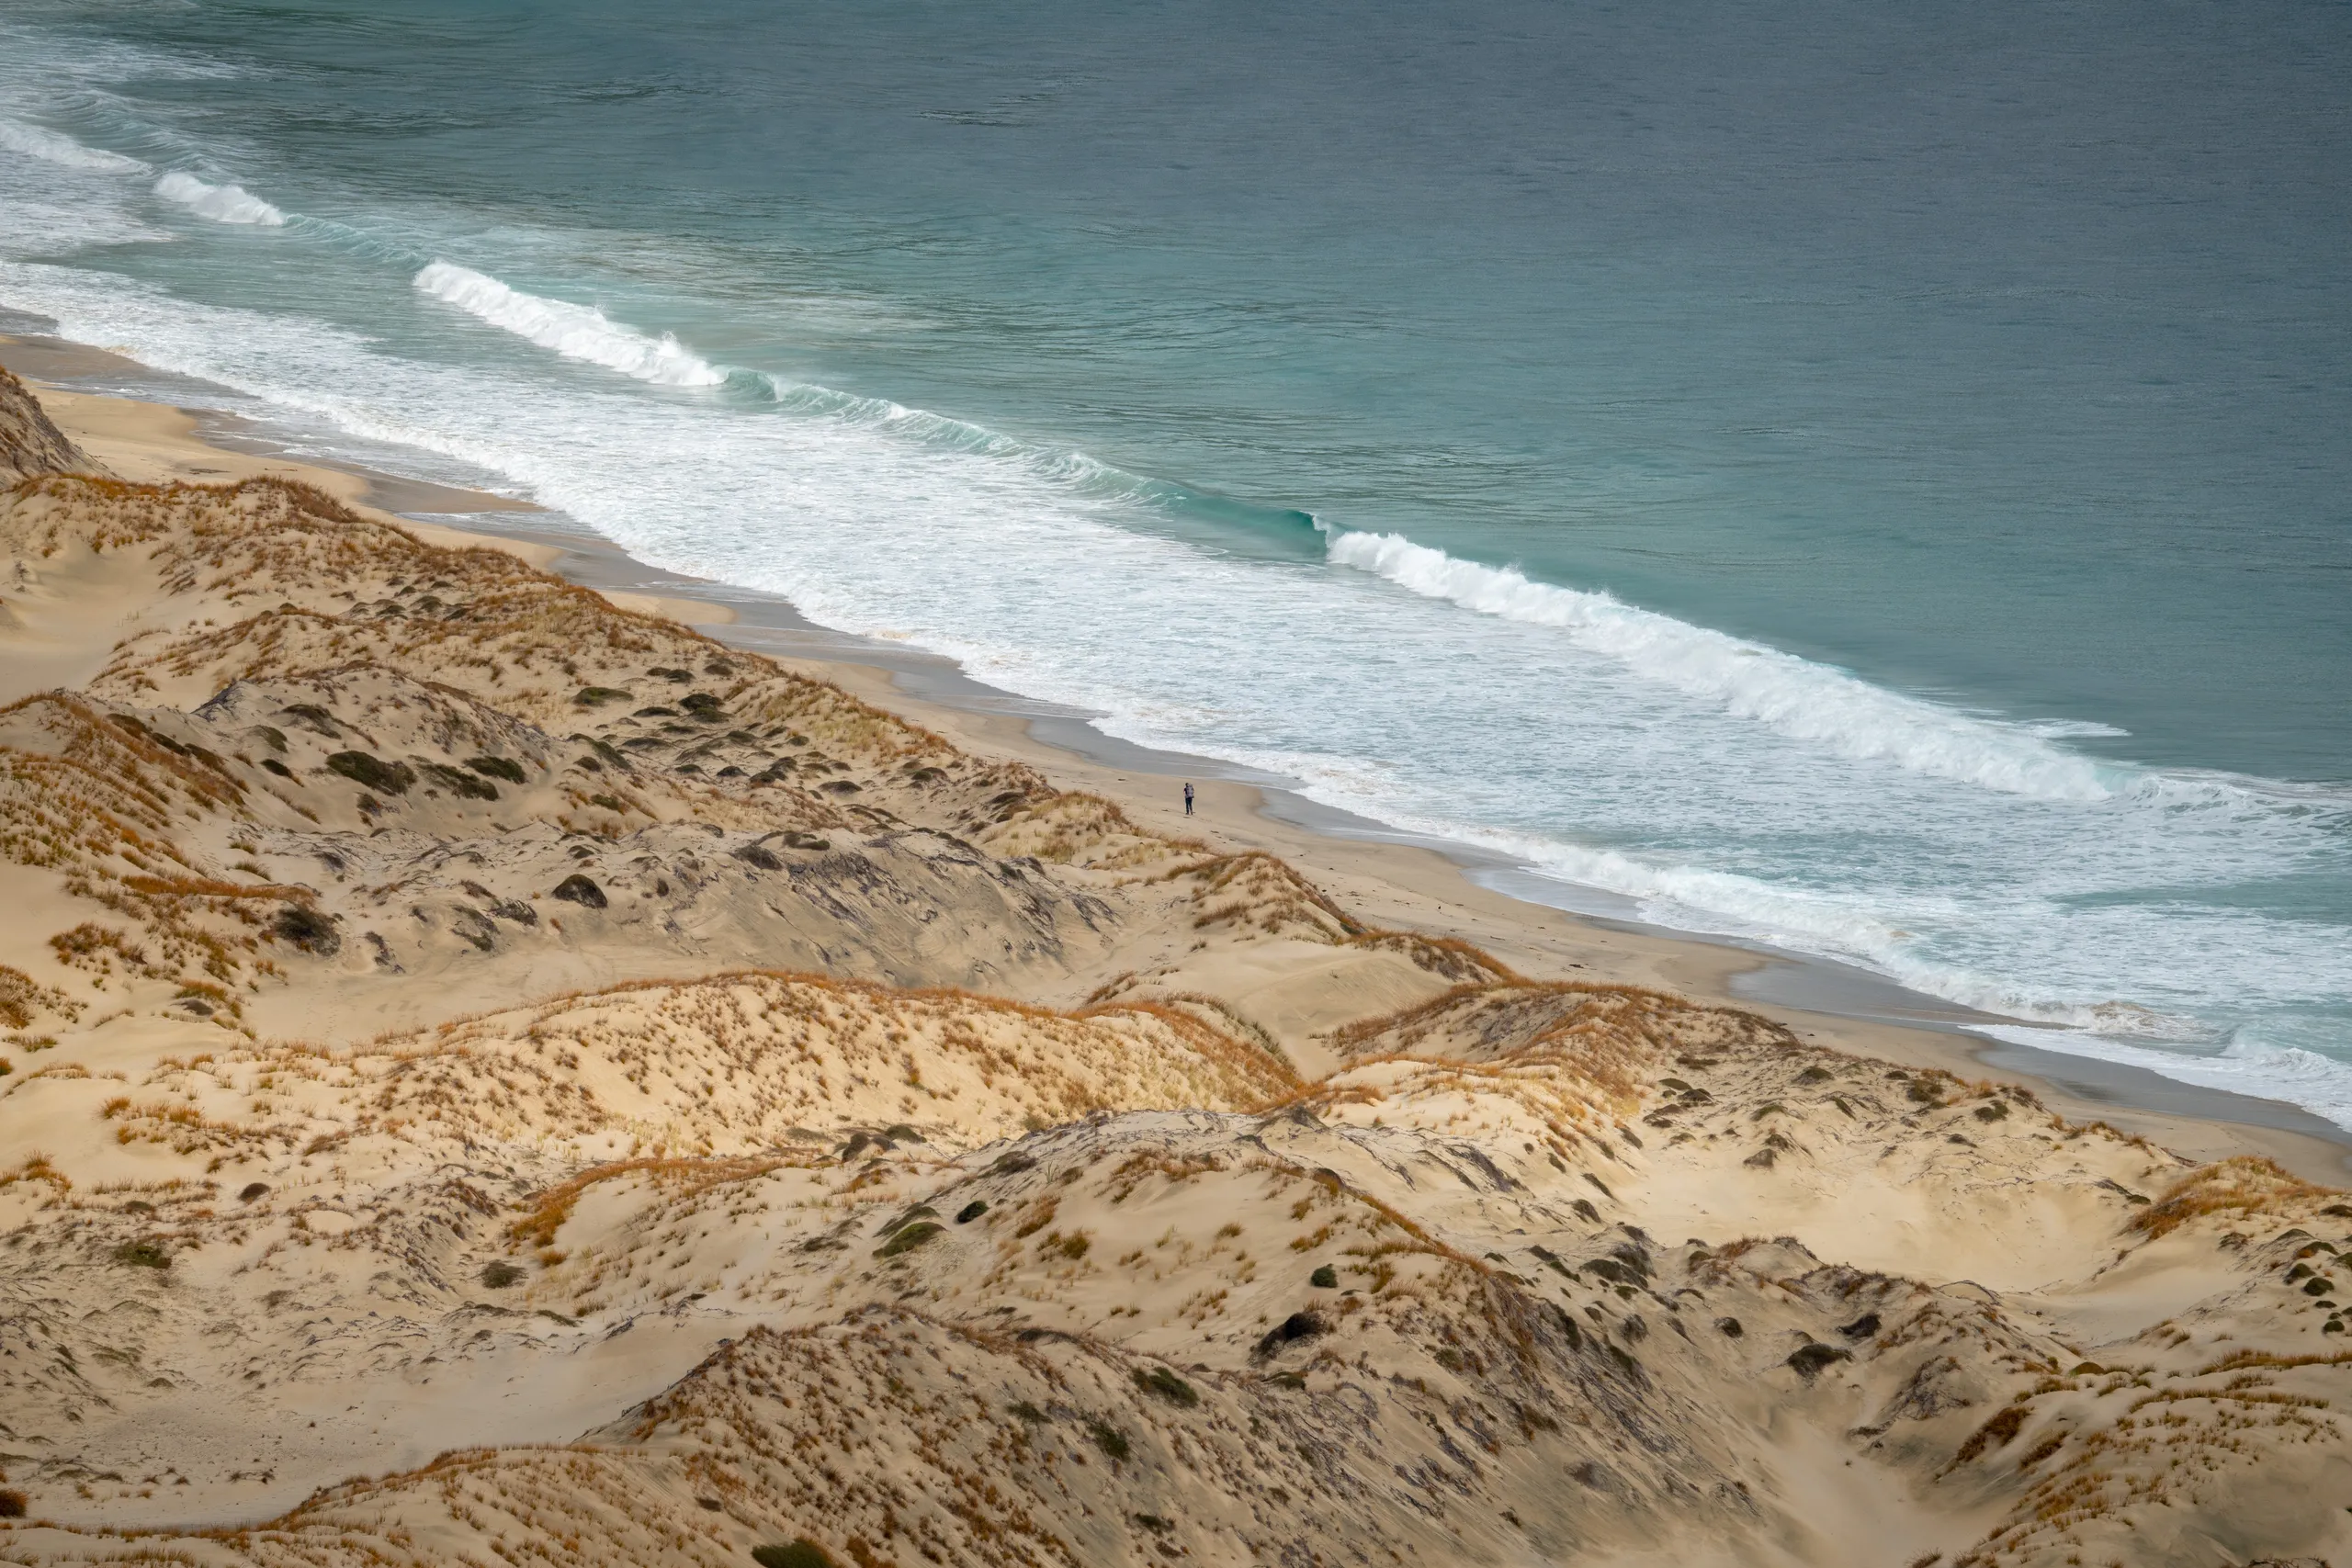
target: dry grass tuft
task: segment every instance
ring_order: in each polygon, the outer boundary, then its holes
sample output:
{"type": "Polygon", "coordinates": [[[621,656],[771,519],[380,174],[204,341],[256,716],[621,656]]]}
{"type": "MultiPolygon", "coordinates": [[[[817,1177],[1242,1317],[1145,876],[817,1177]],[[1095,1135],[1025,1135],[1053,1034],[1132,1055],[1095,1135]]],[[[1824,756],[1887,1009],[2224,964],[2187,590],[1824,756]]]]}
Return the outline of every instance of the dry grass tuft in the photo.
{"type": "Polygon", "coordinates": [[[2341,1196],[2337,1191],[2295,1179],[2266,1156],[2242,1156],[2201,1168],[2174,1184],[2153,1203],[2132,1217],[2130,1229],[2156,1239],[2201,1216],[2225,1212],[2242,1216],[2277,1212],[2288,1204],[2341,1196]]]}
{"type": "Polygon", "coordinates": [[[14,1029],[28,1029],[42,1014],[54,1014],[72,1021],[85,1006],[53,987],[40,985],[22,971],[0,964],[0,1025],[14,1029]]]}

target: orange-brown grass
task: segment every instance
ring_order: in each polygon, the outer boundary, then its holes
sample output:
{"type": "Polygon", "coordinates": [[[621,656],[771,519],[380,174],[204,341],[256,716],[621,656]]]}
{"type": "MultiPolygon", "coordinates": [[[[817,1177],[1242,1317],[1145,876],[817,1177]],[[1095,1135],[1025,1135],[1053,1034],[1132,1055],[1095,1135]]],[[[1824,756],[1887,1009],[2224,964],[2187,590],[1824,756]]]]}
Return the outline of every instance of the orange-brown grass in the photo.
{"type": "Polygon", "coordinates": [[[1496,1135],[1508,1147],[1532,1141],[1563,1172],[1572,1170],[1589,1128],[1638,1111],[1660,1062],[1694,1045],[1718,1051],[1737,1045],[1773,1051],[1791,1043],[1781,1029],[1745,1012],[1702,1007],[1640,987],[1524,983],[1460,987],[1421,1004],[1334,1032],[1349,1066],[1297,1098],[1317,1109],[1378,1105],[1382,1120],[1443,1129],[1498,1117],[1496,1135]]]}
{"type": "MultiPolygon", "coordinates": [[[[2134,1514],[2227,1503],[2242,1475],[2262,1465],[2284,1448],[2341,1444],[2343,1431],[2323,1398],[2262,1390],[2259,1378],[2245,1378],[2218,1389],[2167,1389],[2138,1394],[2106,1425],[2062,1425],[2017,1460],[2013,1473],[2028,1482],[2002,1522],[1955,1559],[1955,1568],[1983,1568],[2006,1561],[2052,1561],[2056,1551],[2087,1540],[2085,1527],[2097,1527],[2110,1539],[2135,1530],[2134,1514]],[[2037,1465],[2063,1454],[2046,1473],[2033,1474],[2037,1465]]],[[[2030,1421],[2031,1401],[2043,1393],[2074,1392],[2073,1382],[2051,1378],[1998,1413],[1963,1442],[1945,1472],[2003,1448],[2030,1421]]],[[[2304,1359],[2255,1356],[2219,1362],[2206,1372],[2243,1366],[2304,1364],[2304,1359]]],[[[2123,1382],[2100,1392],[2112,1394],[2132,1385],[2123,1382]]],[[[2352,1358],[2309,1358],[2312,1364],[2352,1358]]]]}
{"type": "MultiPolygon", "coordinates": [[[[1222,1022],[1217,1026],[1244,1038],[1289,1066],[1291,1061],[1276,1038],[1267,1029],[1246,1017],[1228,1001],[1204,993],[1180,992],[1164,994],[1152,1000],[1179,1008],[1205,1010],[1222,1022]]],[[[1088,1001],[1089,1008],[1103,1005],[1103,992],[1117,989],[1117,982],[1101,988],[1088,1001]]]]}
{"type": "Polygon", "coordinates": [[[1772,1046],[1794,1043],[1785,1028],[1737,1010],[1702,1007],[1667,993],[1631,986],[1515,980],[1460,985],[1429,1000],[1333,1030],[1327,1038],[1344,1055],[1379,1047],[1385,1054],[1481,1055],[1575,1042],[1644,1056],[1663,1049],[1742,1043],[1772,1046]]]}
{"type": "Polygon", "coordinates": [[[2239,1350],[2204,1365],[2189,1375],[2199,1377],[2248,1369],[2273,1369],[2285,1370],[2308,1366],[2329,1366],[2352,1364],[2352,1350],[2325,1355],[2283,1355],[2254,1350],[2239,1350]]]}
{"type": "MultiPolygon", "coordinates": [[[[237,679],[287,678],[370,664],[440,683],[557,733],[582,727],[592,735],[619,723],[627,705],[601,713],[572,699],[589,686],[645,694],[651,668],[698,668],[738,727],[789,732],[802,757],[864,771],[863,788],[911,791],[929,818],[954,820],[994,852],[1115,866],[1155,863],[1202,847],[1138,831],[1111,802],[1057,791],[1024,764],[967,758],[940,736],[858,700],[832,683],[802,676],[659,617],[629,612],[494,549],[443,549],[299,485],[260,479],[229,486],[141,486],[56,476],[19,486],[0,508],[0,542],[45,555],[76,542],[96,550],[146,547],[168,592],[206,593],[253,611],[229,625],[147,632],[124,642],[92,689],[130,698],[171,681],[213,692],[237,679]]],[[[701,781],[693,793],[747,795],[754,786],[701,781]]]]}
{"type": "Polygon", "coordinates": [[[2245,1216],[2277,1212],[2287,1204],[2339,1196],[2338,1191],[2296,1179],[2266,1156],[2241,1156],[2199,1168],[2172,1185],[2154,1202],[2132,1216],[2129,1227],[2154,1239],[2166,1235],[2195,1219],[2211,1214],[2226,1213],[2245,1216]]]}
{"type": "MultiPolygon", "coordinates": [[[[789,732],[804,756],[864,772],[864,788],[913,791],[923,808],[965,825],[988,850],[1113,872],[1186,863],[1158,874],[1192,883],[1197,926],[1244,934],[1393,945],[1436,974],[1500,977],[1504,971],[1473,951],[1433,939],[1371,932],[1283,862],[1263,853],[1210,856],[1201,842],[1142,831],[1112,801],[1057,789],[1018,762],[978,763],[930,731],[672,622],[628,611],[494,549],[443,549],[299,485],[259,479],[229,486],[141,486],[54,475],[17,487],[0,512],[0,541],[44,555],[75,543],[98,550],[145,547],[168,593],[202,593],[254,610],[231,624],[142,633],[123,643],[92,689],[128,697],[174,682],[211,693],[237,680],[289,679],[370,665],[404,673],[553,730],[616,726],[625,708],[601,715],[572,699],[589,686],[642,693],[650,669],[701,668],[737,726],[789,732]]],[[[208,881],[195,866],[149,872],[155,880],[208,881]]],[[[688,793],[745,795],[752,787],[697,781],[688,793]]],[[[224,772],[210,781],[215,790],[237,788],[224,772]]]]}
{"type": "Polygon", "coordinates": [[[1127,871],[1155,865],[1181,854],[1205,852],[1207,846],[1195,840],[1165,838],[1139,828],[1114,802],[1085,791],[1054,792],[1037,776],[1008,780],[1010,787],[999,793],[984,807],[988,824],[978,834],[980,841],[993,852],[1009,857],[1032,854],[1043,860],[1107,872],[1127,871]]]}
{"type": "Polygon", "coordinates": [[[290,895],[212,879],[174,836],[181,818],[241,815],[242,787],[219,771],[151,742],[142,733],[107,722],[87,703],[51,692],[0,707],[0,858],[60,874],[67,894],[92,901],[138,925],[140,937],[85,924],[51,941],[61,960],[71,964],[109,948],[134,972],[169,978],[193,969],[226,982],[255,968],[266,917],[242,906],[290,895]]]}
{"type": "Polygon", "coordinates": [[[1525,978],[1477,946],[1458,938],[1434,937],[1413,931],[1373,930],[1348,938],[1348,945],[1398,953],[1426,971],[1459,984],[1525,984],[1525,978]]]}
{"type": "MultiPolygon", "coordinates": [[[[1365,1210],[1358,1224],[1370,1238],[1368,1244],[1344,1247],[1340,1253],[1370,1273],[1369,1294],[1376,1298],[1385,1295],[1396,1278],[1395,1258],[1426,1257],[1440,1265],[1435,1287],[1448,1289],[1447,1273],[1464,1288],[1471,1320],[1499,1333],[1509,1351],[1525,1371],[1534,1368],[1546,1305],[1521,1287],[1517,1279],[1447,1244],[1389,1202],[1347,1184],[1330,1170],[1310,1170],[1280,1159],[1252,1159],[1244,1168],[1267,1171],[1295,1181],[1304,1180],[1321,1190],[1327,1202],[1365,1210]],[[1387,1238],[1388,1231],[1400,1232],[1406,1240],[1387,1238]]],[[[1313,1210],[1304,1202],[1292,1212],[1302,1220],[1313,1210]]]]}
{"type": "Polygon", "coordinates": [[[2068,1137],[2073,1138],[2096,1133],[2109,1139],[2152,1154],[2156,1152],[2156,1145],[2144,1135],[2125,1132],[2102,1120],[2095,1120],[2085,1122],[2070,1122],[2053,1117],[2053,1124],[2068,1137]]]}
{"type": "Polygon", "coordinates": [[[36,1152],[26,1156],[15,1168],[0,1172],[0,1189],[23,1181],[40,1181],[49,1184],[60,1193],[71,1190],[73,1184],[69,1178],[53,1165],[47,1156],[36,1152]]]}
{"type": "Polygon", "coordinates": [[[826,976],[741,970],[685,982],[637,981],[375,1043],[348,1058],[366,1081],[354,1127],[410,1136],[434,1126],[455,1137],[619,1138],[630,1155],[750,1153],[799,1135],[809,1122],[921,1122],[982,1138],[1114,1109],[1253,1109],[1294,1091],[1298,1081],[1283,1063],[1182,1008],[1154,1003],[1108,1005],[1075,1014],[949,989],[909,991],[826,976]]]}
{"type": "Polygon", "coordinates": [[[879,761],[955,751],[941,737],[854,698],[834,684],[787,672],[758,655],[728,649],[673,621],[627,610],[496,549],[436,547],[390,522],[368,518],[308,486],[271,479],[219,486],[136,486],[74,476],[51,476],[17,485],[0,513],[0,541],[45,558],[75,542],[97,552],[147,545],[167,592],[259,600],[266,606],[232,625],[131,638],[96,683],[130,692],[156,686],[155,675],[209,673],[214,684],[368,661],[426,676],[540,722],[580,717],[571,699],[582,686],[638,682],[650,664],[727,670],[722,698],[738,716],[759,722],[786,721],[809,739],[879,761]],[[453,613],[364,616],[334,596],[396,595],[395,586],[426,585],[453,613]]]}
{"type": "Polygon", "coordinates": [[[317,895],[311,888],[292,885],[232,883],[208,878],[132,876],[122,879],[125,888],[138,894],[198,898],[254,899],[309,904],[316,901],[317,895]]]}
{"type": "Polygon", "coordinates": [[[119,1096],[102,1108],[102,1118],[119,1122],[115,1141],[125,1145],[144,1143],[164,1146],[181,1156],[265,1153],[274,1146],[288,1151],[304,1145],[300,1132],[291,1126],[247,1121],[227,1122],[207,1117],[191,1105],[161,1101],[135,1104],[119,1096]]]}
{"type": "Polygon", "coordinates": [[[1033,854],[1042,859],[1102,872],[1145,872],[1148,883],[1189,883],[1195,930],[1352,944],[1400,953],[1426,970],[1457,980],[1516,978],[1505,964],[1460,940],[1368,929],[1283,860],[1261,851],[1216,855],[1199,839],[1159,835],[1139,827],[1114,802],[1085,792],[1046,793],[1040,779],[1023,792],[1007,792],[989,804],[994,821],[979,834],[982,844],[1000,855],[1033,854]]]}
{"type": "Polygon", "coordinates": [[[1399,1054],[1359,1058],[1341,1073],[1298,1096],[1307,1105],[1378,1104],[1385,1107],[1385,1119],[1413,1122],[1415,1106],[1452,1100],[1476,1101],[1491,1097],[1521,1109],[1556,1155],[1568,1156],[1574,1146],[1566,1141],[1567,1125],[1631,1113],[1641,1103],[1637,1077],[1643,1060],[1583,1050],[1566,1050],[1555,1043],[1515,1049],[1491,1060],[1474,1062],[1399,1054]]]}
{"type": "Polygon", "coordinates": [[[1223,1163],[1212,1156],[1179,1156],[1157,1149],[1131,1155],[1114,1168],[1105,1181],[1105,1190],[1114,1204],[1125,1201],[1148,1174],[1163,1175],[1170,1184],[1180,1184],[1227,1168],[1223,1163]]]}
{"type": "MultiPolygon", "coordinates": [[[[1255,1032],[1259,1039],[1247,1042],[1204,1021],[1196,1011],[1176,1003],[1181,998],[1164,1001],[1114,1001],[1084,1009],[1068,1016],[1079,1019],[1150,1018],[1163,1024],[1194,1052],[1250,1077],[1264,1077],[1286,1089],[1299,1082],[1287,1061],[1263,1043],[1263,1031],[1255,1032]]],[[[1221,1017],[1230,1010],[1217,1008],[1221,1017]]]]}
{"type": "Polygon", "coordinates": [[[37,1017],[51,1013],[73,1020],[86,1006],[54,987],[40,985],[22,971],[0,964],[0,1026],[21,1030],[29,1028],[37,1017]]]}
{"type": "Polygon", "coordinates": [[[509,1235],[517,1241],[541,1248],[549,1247],[582,1196],[593,1185],[639,1172],[679,1196],[692,1196],[717,1186],[751,1179],[792,1162],[782,1155],[716,1158],[640,1157],[597,1165],[530,1200],[530,1213],[509,1227],[509,1235]]]}
{"type": "Polygon", "coordinates": [[[1374,934],[1285,862],[1265,852],[1250,851],[1194,861],[1158,874],[1152,880],[1193,883],[1192,900],[1198,909],[1193,922],[1194,929],[1206,931],[1221,927],[1268,936],[1286,936],[1334,944],[1374,934]]]}

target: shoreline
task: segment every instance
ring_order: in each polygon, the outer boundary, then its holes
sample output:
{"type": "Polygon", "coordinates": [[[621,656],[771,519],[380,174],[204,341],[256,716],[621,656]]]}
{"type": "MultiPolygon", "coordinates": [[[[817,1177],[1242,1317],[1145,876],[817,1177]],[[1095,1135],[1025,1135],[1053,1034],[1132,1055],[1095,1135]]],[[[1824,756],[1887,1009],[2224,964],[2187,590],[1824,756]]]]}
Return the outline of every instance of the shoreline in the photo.
{"type": "Polygon", "coordinates": [[[2199,1161],[2262,1153],[2307,1179],[2340,1183],[2352,1169],[2352,1134],[2294,1104],[2188,1084],[2148,1069],[1971,1034],[1966,1022],[1996,1021],[1838,963],[1531,897],[1537,878],[1503,855],[1397,830],[1310,801],[1271,775],[1115,739],[1091,728],[1086,713],[994,690],[942,656],[816,626],[778,596],[662,571],[529,502],[290,452],[262,427],[228,410],[191,409],[85,389],[74,384],[179,381],[104,350],[29,335],[0,337],[0,363],[35,382],[61,427],[125,479],[226,482],[264,474],[307,479],[344,500],[391,514],[433,542],[490,544],[636,610],[664,615],[846,689],[979,753],[1013,757],[1045,772],[1060,786],[1100,794],[1156,831],[1184,832],[1178,781],[1195,782],[1201,829],[1288,860],[1328,890],[1381,921],[1473,942],[1522,970],[1655,987],[1770,1017],[1813,1044],[2030,1089],[2056,1113],[2145,1135],[2199,1161]]]}

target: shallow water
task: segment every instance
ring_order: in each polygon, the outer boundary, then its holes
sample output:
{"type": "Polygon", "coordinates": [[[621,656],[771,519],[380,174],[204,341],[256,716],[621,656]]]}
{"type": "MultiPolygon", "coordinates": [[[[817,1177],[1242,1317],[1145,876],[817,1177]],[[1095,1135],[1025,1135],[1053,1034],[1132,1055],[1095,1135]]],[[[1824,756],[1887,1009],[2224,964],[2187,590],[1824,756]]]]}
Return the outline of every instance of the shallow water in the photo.
{"type": "Polygon", "coordinates": [[[1650,919],[1849,958],[1965,1004],[2076,1027],[2053,1040],[2352,1117],[2352,11],[2328,6],[1985,7],[1944,17],[1856,5],[1391,7],[786,6],[726,0],[660,16],[616,6],[0,4],[0,303],[54,316],[64,333],[241,389],[316,446],[392,441],[438,476],[519,487],[660,564],[786,593],[815,620],[947,651],[995,684],[1095,709],[1114,734],[1282,771],[1332,805],[1505,850],[1554,874],[1633,897],[1650,919]]]}

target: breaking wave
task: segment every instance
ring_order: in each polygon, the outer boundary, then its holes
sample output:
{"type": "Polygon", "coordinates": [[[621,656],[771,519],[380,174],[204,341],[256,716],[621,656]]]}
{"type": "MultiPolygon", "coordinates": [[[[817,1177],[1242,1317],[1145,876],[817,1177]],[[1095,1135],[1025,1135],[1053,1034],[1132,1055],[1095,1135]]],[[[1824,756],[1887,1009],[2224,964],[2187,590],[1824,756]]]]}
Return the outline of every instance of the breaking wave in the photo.
{"type": "Polygon", "coordinates": [[[2052,731],[2084,733],[2070,727],[2022,727],[1982,719],[1872,685],[1842,671],[1772,648],[1624,604],[1608,593],[1534,582],[1517,570],[1464,560],[1390,533],[1337,532],[1329,540],[1329,559],[1387,580],[1413,592],[1487,615],[1561,630],[1579,648],[1612,659],[1630,671],[1850,759],[1886,759],[1916,772],[2029,796],[2086,802],[2108,799],[2131,786],[2132,773],[2051,746],[2052,731]]]}
{"type": "Polygon", "coordinates": [[[673,335],[650,336],[608,319],[600,310],[519,291],[493,277],[454,264],[436,260],[414,275],[413,287],[487,322],[569,358],[593,363],[650,383],[683,387],[712,387],[727,381],[727,373],[680,344],[673,335]]]}
{"type": "Polygon", "coordinates": [[[287,222],[286,215],[277,208],[233,184],[213,185],[181,171],[164,175],[154,187],[157,195],[188,208],[199,216],[217,222],[282,228],[287,222]]]}

